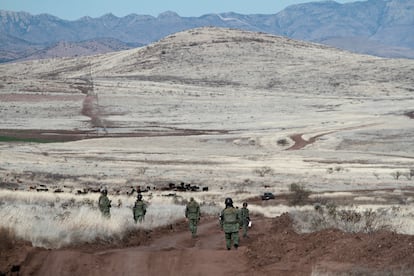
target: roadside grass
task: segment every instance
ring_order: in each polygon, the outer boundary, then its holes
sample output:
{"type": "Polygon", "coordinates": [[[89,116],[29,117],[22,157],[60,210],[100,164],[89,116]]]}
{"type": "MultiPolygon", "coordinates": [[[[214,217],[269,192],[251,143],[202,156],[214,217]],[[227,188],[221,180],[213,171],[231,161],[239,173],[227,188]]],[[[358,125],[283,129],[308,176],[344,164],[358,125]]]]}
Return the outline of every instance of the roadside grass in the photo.
{"type": "MultiPolygon", "coordinates": [[[[76,195],[67,193],[56,193],[44,192],[40,193],[27,191],[0,190],[0,227],[6,229],[17,238],[31,242],[33,246],[48,248],[58,248],[71,244],[90,242],[97,240],[106,241],[120,240],[128,233],[137,229],[152,229],[171,224],[184,218],[185,210],[185,205],[175,203],[173,198],[160,195],[144,195],[144,199],[148,205],[147,213],[143,222],[136,225],[133,219],[132,207],[136,197],[123,195],[109,196],[112,201],[111,215],[110,219],[102,218],[97,205],[99,194],[76,195]]],[[[203,215],[216,215],[219,211],[218,206],[201,203],[201,210],[203,215]]],[[[2,236],[5,236],[6,230],[2,231],[2,236]]]]}
{"type": "Polygon", "coordinates": [[[332,204],[321,206],[315,206],[313,210],[299,211],[291,211],[290,214],[294,221],[294,225],[297,232],[304,233],[314,232],[331,228],[335,228],[347,232],[355,233],[359,232],[366,233],[370,233],[381,230],[385,230],[403,234],[414,235],[414,211],[411,205],[394,206],[374,205],[344,206],[337,206],[332,204]]]}
{"type": "MultiPolygon", "coordinates": [[[[148,204],[148,210],[144,221],[139,224],[135,224],[132,213],[132,207],[135,201],[135,197],[126,195],[109,195],[112,204],[110,220],[103,218],[98,210],[97,203],[100,193],[92,193],[81,195],[65,193],[0,190],[0,224],[1,234],[0,241],[3,246],[11,246],[5,241],[19,239],[31,242],[33,246],[48,248],[58,248],[68,245],[87,242],[120,240],[132,231],[139,229],[152,229],[172,224],[184,219],[185,205],[189,197],[193,197],[200,203],[202,216],[217,216],[224,207],[222,200],[223,195],[212,193],[188,193],[184,194],[144,193],[144,199],[148,204]],[[11,234],[14,238],[6,238],[11,234]]],[[[258,214],[267,217],[276,217],[284,213],[289,213],[293,219],[297,232],[311,232],[333,227],[348,232],[372,232],[378,230],[385,229],[404,234],[414,234],[414,212],[411,205],[391,206],[336,206],[324,205],[317,209],[313,205],[291,206],[283,205],[263,206],[250,204],[249,208],[252,214],[258,214]]]]}

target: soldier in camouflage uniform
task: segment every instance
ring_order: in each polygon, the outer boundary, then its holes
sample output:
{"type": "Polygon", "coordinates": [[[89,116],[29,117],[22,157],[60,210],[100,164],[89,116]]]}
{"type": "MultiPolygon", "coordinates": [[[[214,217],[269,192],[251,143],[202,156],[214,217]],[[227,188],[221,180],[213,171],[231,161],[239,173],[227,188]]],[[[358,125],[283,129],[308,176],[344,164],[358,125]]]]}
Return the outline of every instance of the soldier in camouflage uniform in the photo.
{"type": "Polygon", "coordinates": [[[191,197],[189,202],[186,207],[185,213],[185,217],[186,217],[189,223],[189,228],[192,234],[192,237],[195,238],[197,234],[197,226],[200,219],[200,208],[199,204],[195,201],[193,197],[191,197]]]}
{"type": "Polygon", "coordinates": [[[220,217],[220,225],[225,234],[226,246],[230,251],[232,242],[235,249],[237,249],[239,244],[239,239],[240,215],[237,209],[233,207],[233,202],[231,198],[225,198],[225,209],[222,210],[220,217]]]}
{"type": "Polygon", "coordinates": [[[144,220],[147,208],[146,205],[142,199],[142,195],[140,193],[137,195],[137,199],[134,205],[133,210],[133,214],[135,223],[140,222],[140,223],[144,220]]]}
{"type": "Polygon", "coordinates": [[[98,204],[100,210],[103,217],[108,218],[110,218],[110,214],[111,202],[108,197],[107,194],[107,190],[105,189],[104,188],[101,192],[101,196],[99,197],[98,204]]]}
{"type": "Polygon", "coordinates": [[[243,232],[243,236],[244,238],[248,237],[247,235],[248,227],[250,220],[249,213],[249,209],[246,207],[248,206],[247,202],[245,202],[243,203],[243,207],[240,211],[240,225],[242,226],[243,232]]]}

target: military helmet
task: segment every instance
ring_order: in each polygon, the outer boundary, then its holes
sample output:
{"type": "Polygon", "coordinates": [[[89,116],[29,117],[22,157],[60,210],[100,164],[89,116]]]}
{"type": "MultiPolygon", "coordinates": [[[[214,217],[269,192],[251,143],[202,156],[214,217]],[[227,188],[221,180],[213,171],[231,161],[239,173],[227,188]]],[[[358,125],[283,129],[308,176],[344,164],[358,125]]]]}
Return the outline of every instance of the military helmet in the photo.
{"type": "Polygon", "coordinates": [[[243,207],[247,207],[248,205],[247,201],[246,203],[245,201],[243,204],[243,207]]]}
{"type": "Polygon", "coordinates": [[[107,189],[105,188],[104,187],[101,191],[102,194],[107,195],[107,189]]]}
{"type": "Polygon", "coordinates": [[[228,206],[232,206],[233,204],[233,200],[229,197],[225,199],[225,205],[228,206]]]}
{"type": "Polygon", "coordinates": [[[139,193],[137,196],[137,198],[138,200],[142,200],[142,194],[139,193]]]}

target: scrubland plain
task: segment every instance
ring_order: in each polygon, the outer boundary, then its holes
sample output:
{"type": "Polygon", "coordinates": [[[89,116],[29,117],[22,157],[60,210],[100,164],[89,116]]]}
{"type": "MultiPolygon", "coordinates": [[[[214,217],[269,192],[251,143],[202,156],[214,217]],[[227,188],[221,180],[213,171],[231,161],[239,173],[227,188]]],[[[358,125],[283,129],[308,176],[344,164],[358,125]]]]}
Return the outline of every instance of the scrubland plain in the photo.
{"type": "MultiPolygon", "coordinates": [[[[191,269],[177,254],[184,258],[197,254],[218,266],[214,274],[223,275],[234,268],[244,276],[253,270],[265,275],[274,275],[275,271],[289,275],[336,272],[352,273],[351,265],[356,265],[355,272],[408,274],[413,271],[413,244],[414,166],[413,125],[414,61],[358,55],[332,48],[259,33],[217,28],[201,28],[174,34],[146,47],[97,56],[43,60],[0,65],[0,180],[1,228],[11,229],[14,239],[30,242],[27,252],[34,252],[32,246],[56,249],[47,254],[43,251],[16,257],[10,252],[0,271],[10,271],[17,264],[22,273],[39,275],[80,273],[93,274],[111,271],[128,274],[135,268],[124,264],[126,259],[139,255],[137,263],[148,262],[148,254],[155,257],[143,274],[172,273],[211,275],[201,261],[191,269]],[[219,262],[228,252],[221,251],[222,235],[217,229],[217,216],[227,196],[232,196],[239,207],[246,200],[257,222],[252,229],[252,236],[235,255],[243,264],[219,262]],[[192,196],[201,203],[205,221],[198,241],[187,241],[182,220],[185,201],[192,196]],[[150,190],[143,196],[151,204],[146,221],[141,225],[133,224],[131,207],[135,198],[127,194],[136,186],[150,190]],[[110,222],[100,218],[96,206],[97,194],[83,192],[96,190],[106,186],[114,205],[110,222]],[[301,185],[311,194],[297,205],[291,204],[291,184],[301,185]],[[170,183],[197,186],[201,189],[191,192],[163,191],[170,183]],[[75,266],[80,255],[85,257],[85,272],[61,265],[66,262],[75,266]],[[340,251],[344,241],[358,248],[351,257],[340,251]],[[264,192],[274,192],[276,200],[262,201],[258,197],[264,192]],[[171,259],[163,271],[153,268],[164,258],[171,259]],[[111,257],[119,261],[97,267],[111,257]],[[116,244],[123,244],[126,250],[109,249],[116,244]],[[41,257],[55,263],[39,264],[41,257]],[[383,239],[393,240],[392,244],[380,244],[383,239]],[[159,233],[170,234],[170,242],[159,233]],[[363,236],[377,232],[384,236],[363,236]],[[294,251],[295,257],[284,258],[294,251]],[[366,247],[354,241],[365,241],[366,247]],[[288,243],[296,244],[295,251],[288,243]]],[[[9,248],[28,246],[17,243],[9,248]]]]}

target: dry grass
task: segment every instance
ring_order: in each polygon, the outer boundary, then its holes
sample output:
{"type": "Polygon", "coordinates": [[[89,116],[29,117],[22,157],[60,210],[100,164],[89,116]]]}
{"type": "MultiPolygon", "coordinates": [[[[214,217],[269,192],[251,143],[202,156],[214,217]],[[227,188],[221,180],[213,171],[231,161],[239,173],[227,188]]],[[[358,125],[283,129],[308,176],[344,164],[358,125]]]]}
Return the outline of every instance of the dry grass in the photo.
{"type": "MultiPolygon", "coordinates": [[[[2,236],[5,241],[14,240],[7,238],[7,233],[13,233],[16,237],[30,242],[35,246],[50,248],[58,248],[66,245],[93,241],[98,238],[104,240],[122,239],[128,231],[140,228],[145,229],[151,229],[170,224],[184,218],[185,201],[176,203],[177,197],[167,197],[160,194],[144,195],[144,199],[148,202],[148,211],[144,222],[136,225],[133,220],[132,207],[136,197],[120,196],[109,196],[113,203],[111,210],[111,216],[109,220],[102,218],[97,207],[98,194],[76,195],[65,193],[59,194],[1,190],[0,195],[0,200],[2,204],[0,211],[0,219],[3,227],[2,236]]],[[[218,207],[213,204],[206,204],[201,202],[202,213],[206,215],[216,215],[219,211],[218,207]]],[[[9,246],[6,242],[2,246],[9,246]]]]}
{"type": "Polygon", "coordinates": [[[326,206],[320,206],[316,209],[303,211],[292,211],[291,214],[295,222],[295,227],[298,232],[312,232],[319,231],[324,229],[333,228],[339,229],[345,232],[355,232],[371,233],[380,230],[387,230],[403,234],[414,235],[414,212],[412,206],[342,206],[328,205],[326,206]]]}
{"type": "MultiPolygon", "coordinates": [[[[23,191],[0,190],[0,200],[1,204],[0,213],[2,246],[11,246],[12,241],[16,238],[31,242],[35,246],[50,248],[58,248],[66,245],[93,241],[97,239],[104,240],[122,239],[130,231],[136,229],[151,229],[173,223],[184,218],[184,209],[189,197],[193,197],[200,203],[202,214],[216,216],[223,207],[223,195],[214,192],[173,194],[163,193],[145,193],[144,199],[148,204],[148,211],[144,222],[138,225],[133,222],[132,207],[136,198],[123,195],[109,195],[114,205],[111,209],[111,216],[109,220],[102,218],[97,207],[99,194],[76,195],[67,193],[61,193],[57,194],[49,192],[40,193],[23,191]]],[[[335,208],[324,206],[322,211],[316,211],[312,205],[294,206],[279,205],[265,206],[250,204],[249,208],[252,214],[260,214],[266,217],[275,217],[287,212],[294,218],[296,227],[299,232],[308,232],[321,230],[330,227],[338,228],[348,232],[370,232],[385,228],[392,229],[405,234],[414,234],[414,214],[411,205],[394,207],[375,206],[343,207],[336,206],[335,208]]],[[[246,194],[234,197],[235,205],[239,206],[246,194]]]]}

